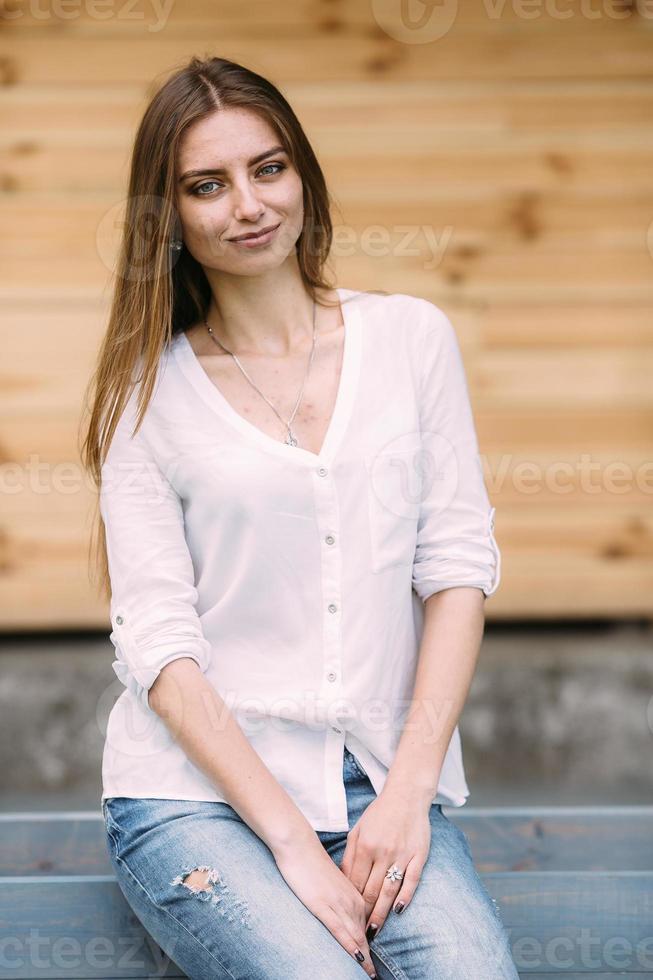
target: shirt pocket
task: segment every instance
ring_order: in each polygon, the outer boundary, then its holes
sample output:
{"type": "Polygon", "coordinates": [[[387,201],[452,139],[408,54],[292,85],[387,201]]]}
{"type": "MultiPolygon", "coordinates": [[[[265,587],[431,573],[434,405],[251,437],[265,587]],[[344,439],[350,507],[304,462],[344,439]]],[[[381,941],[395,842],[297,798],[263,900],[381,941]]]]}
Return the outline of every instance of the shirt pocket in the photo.
{"type": "Polygon", "coordinates": [[[368,505],[371,563],[372,572],[378,573],[395,566],[412,566],[414,562],[421,497],[420,446],[407,447],[401,446],[377,452],[365,454],[364,458],[367,475],[368,505]]]}

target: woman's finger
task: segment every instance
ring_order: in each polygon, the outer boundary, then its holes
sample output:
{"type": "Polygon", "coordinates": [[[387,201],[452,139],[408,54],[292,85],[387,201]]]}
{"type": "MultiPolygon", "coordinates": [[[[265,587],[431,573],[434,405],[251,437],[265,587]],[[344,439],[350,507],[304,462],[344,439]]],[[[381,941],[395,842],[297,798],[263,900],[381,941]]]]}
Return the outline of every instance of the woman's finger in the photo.
{"type": "Polygon", "coordinates": [[[415,857],[408,862],[401,885],[400,889],[393,903],[393,909],[396,914],[400,914],[412,899],[420,880],[425,861],[415,857]]]}
{"type": "Polygon", "coordinates": [[[373,862],[370,856],[366,856],[365,852],[362,848],[357,848],[355,841],[351,844],[348,842],[341,862],[340,869],[355,887],[359,894],[363,895],[365,887],[369,879],[373,866],[373,862]]]}
{"type": "Polygon", "coordinates": [[[387,869],[382,862],[376,862],[365,890],[365,894],[376,895],[373,907],[367,918],[366,936],[370,942],[379,932],[400,892],[401,881],[391,880],[386,877],[387,869]]]}
{"type": "Polygon", "coordinates": [[[360,963],[363,970],[371,977],[375,977],[376,973],[363,927],[363,923],[356,923],[343,909],[335,910],[329,907],[321,917],[322,920],[334,937],[349,954],[360,963]]]}

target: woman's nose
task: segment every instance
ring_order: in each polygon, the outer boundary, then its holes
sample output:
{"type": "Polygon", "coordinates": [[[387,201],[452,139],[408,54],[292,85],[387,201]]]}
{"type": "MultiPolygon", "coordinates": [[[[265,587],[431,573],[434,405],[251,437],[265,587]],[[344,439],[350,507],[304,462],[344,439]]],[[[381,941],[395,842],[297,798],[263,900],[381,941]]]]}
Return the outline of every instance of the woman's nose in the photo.
{"type": "Polygon", "coordinates": [[[236,201],[234,214],[237,220],[241,220],[244,217],[250,220],[254,220],[264,212],[264,207],[259,198],[255,190],[247,182],[243,186],[236,188],[234,192],[236,201]]]}

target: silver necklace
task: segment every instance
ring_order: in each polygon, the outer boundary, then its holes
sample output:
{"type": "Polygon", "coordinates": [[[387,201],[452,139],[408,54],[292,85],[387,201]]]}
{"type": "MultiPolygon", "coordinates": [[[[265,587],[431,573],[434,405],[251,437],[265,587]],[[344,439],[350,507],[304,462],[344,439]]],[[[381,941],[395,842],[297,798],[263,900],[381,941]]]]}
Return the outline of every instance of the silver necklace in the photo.
{"type": "Polygon", "coordinates": [[[273,410],[282,423],[286,426],[288,433],[284,443],[293,446],[299,446],[298,441],[292,430],[291,426],[299,407],[306,383],[314,357],[317,336],[316,331],[316,303],[314,299],[313,306],[313,330],[312,345],[304,380],[291,416],[289,420],[285,420],[274,406],[253,381],[242,366],[237,356],[223,345],[214,334],[206,319],[204,321],[209,333],[212,338],[226,353],[230,354],[241,371],[249,382],[273,410]]]}

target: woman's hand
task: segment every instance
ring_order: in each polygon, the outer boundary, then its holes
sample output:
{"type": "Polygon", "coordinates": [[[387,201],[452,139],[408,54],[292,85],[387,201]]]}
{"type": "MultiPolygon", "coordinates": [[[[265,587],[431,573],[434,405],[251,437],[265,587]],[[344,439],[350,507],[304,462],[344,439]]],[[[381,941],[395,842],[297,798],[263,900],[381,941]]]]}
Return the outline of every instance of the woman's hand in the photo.
{"type": "Polygon", "coordinates": [[[370,941],[377,935],[391,908],[400,914],[412,898],[416,890],[429,853],[431,836],[429,810],[426,804],[420,806],[408,805],[404,797],[383,792],[368,806],[350,832],[340,868],[365,901],[367,937],[370,941]],[[390,880],[385,877],[388,870],[394,863],[403,874],[403,880],[390,880]]]}
{"type": "Polygon", "coordinates": [[[362,969],[371,977],[376,976],[365,933],[366,912],[364,900],[361,895],[325,850],[316,834],[302,842],[296,841],[284,847],[274,848],[273,853],[277,865],[286,882],[301,901],[327,928],[344,949],[360,963],[362,969]]]}

